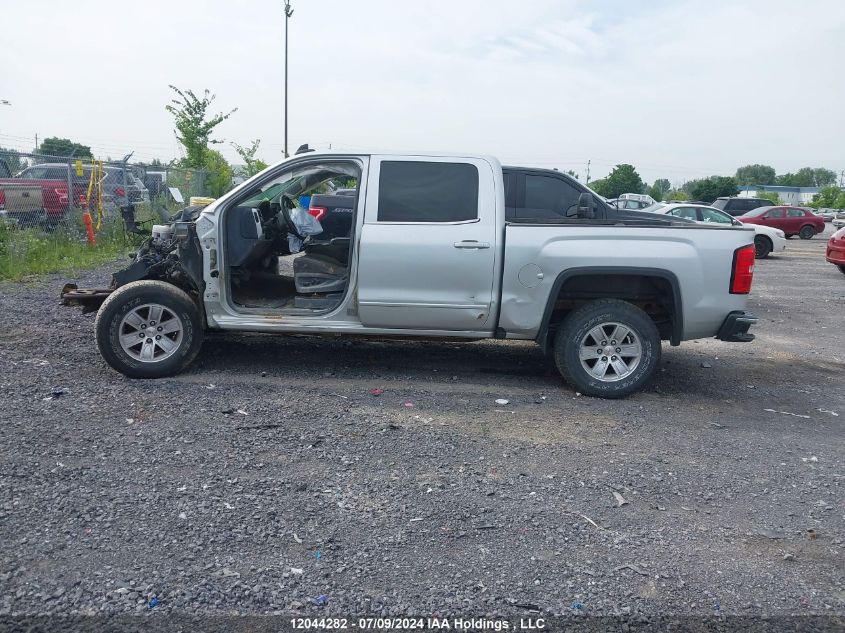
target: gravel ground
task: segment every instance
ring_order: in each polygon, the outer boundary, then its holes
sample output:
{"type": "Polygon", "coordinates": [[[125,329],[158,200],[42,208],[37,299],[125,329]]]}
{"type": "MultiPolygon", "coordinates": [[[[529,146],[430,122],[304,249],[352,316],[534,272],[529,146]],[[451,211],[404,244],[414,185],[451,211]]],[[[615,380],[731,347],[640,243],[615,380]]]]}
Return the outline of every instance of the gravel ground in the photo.
{"type": "MultiPolygon", "coordinates": [[[[706,340],[665,348],[658,378],[649,389],[624,401],[604,401],[575,394],[532,343],[395,342],[212,334],[188,373],[160,381],[128,380],[105,367],[93,346],[93,316],[58,305],[62,277],[0,287],[0,387],[3,397],[0,431],[0,614],[83,614],[160,610],[177,614],[524,614],[537,610],[545,614],[845,614],[842,555],[845,519],[842,479],[845,349],[842,322],[845,276],[823,260],[824,237],[807,242],[792,239],[785,254],[758,263],[751,307],[761,318],[755,343],[745,345],[706,340]]],[[[80,276],[79,285],[104,285],[112,267],[80,276]]]]}

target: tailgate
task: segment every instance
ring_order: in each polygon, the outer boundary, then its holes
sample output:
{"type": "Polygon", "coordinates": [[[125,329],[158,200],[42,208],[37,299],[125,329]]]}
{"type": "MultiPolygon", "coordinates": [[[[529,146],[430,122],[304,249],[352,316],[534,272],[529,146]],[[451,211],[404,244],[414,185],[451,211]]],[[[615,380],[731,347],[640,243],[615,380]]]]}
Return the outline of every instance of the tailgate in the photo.
{"type": "Polygon", "coordinates": [[[40,185],[12,183],[4,183],[0,185],[0,190],[3,194],[0,198],[0,208],[11,214],[24,214],[38,212],[44,209],[42,189],[40,185]]]}

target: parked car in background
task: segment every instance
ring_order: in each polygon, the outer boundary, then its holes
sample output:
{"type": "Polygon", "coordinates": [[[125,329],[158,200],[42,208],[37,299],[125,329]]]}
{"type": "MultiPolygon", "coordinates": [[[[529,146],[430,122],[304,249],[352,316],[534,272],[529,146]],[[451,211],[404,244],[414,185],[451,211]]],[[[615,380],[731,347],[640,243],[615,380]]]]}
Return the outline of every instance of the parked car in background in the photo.
{"type": "Polygon", "coordinates": [[[323,228],[323,232],[315,237],[315,241],[326,241],[336,237],[350,237],[355,204],[355,197],[357,193],[355,189],[339,189],[330,194],[313,194],[310,198],[308,212],[318,220],[323,228]]]}
{"type": "Polygon", "coordinates": [[[719,197],[711,204],[714,208],[722,210],[734,217],[743,215],[753,210],[761,207],[772,206],[773,202],[767,199],[761,198],[727,197],[719,197]]]}
{"type": "Polygon", "coordinates": [[[820,208],[818,209],[814,209],[814,213],[820,217],[822,217],[826,222],[830,222],[834,219],[837,214],[837,210],[828,208],[820,208]]]}
{"type": "Polygon", "coordinates": [[[837,229],[842,228],[845,224],[845,210],[836,213],[832,221],[833,226],[837,229]]]}
{"type": "Polygon", "coordinates": [[[825,227],[825,221],[808,209],[800,207],[782,206],[771,206],[759,208],[737,218],[744,224],[760,224],[777,228],[783,231],[787,237],[797,235],[803,239],[811,239],[815,234],[823,232],[825,227]]]}
{"type": "Polygon", "coordinates": [[[0,208],[6,216],[28,225],[45,224],[49,226],[59,224],[71,208],[80,206],[80,198],[85,196],[90,167],[79,178],[74,171],[69,172],[69,166],[64,163],[45,163],[31,166],[23,170],[14,178],[0,178],[0,208]],[[69,178],[72,191],[69,197],[69,178]]]}
{"type": "MultiPolygon", "coordinates": [[[[646,209],[646,210],[667,215],[689,219],[706,224],[723,224],[727,226],[743,226],[742,222],[723,211],[709,206],[686,203],[668,204],[658,203],[646,209]]],[[[779,229],[760,224],[748,224],[755,232],[754,244],[755,248],[755,258],[760,259],[768,257],[770,253],[783,251],[786,247],[785,233],[779,229]]]]}
{"type": "Polygon", "coordinates": [[[121,207],[131,204],[135,205],[149,203],[150,199],[149,192],[144,184],[130,168],[125,170],[121,167],[105,166],[104,170],[106,174],[104,193],[112,197],[115,206],[121,207]]]}
{"type": "Polygon", "coordinates": [[[635,194],[629,193],[627,194],[623,194],[616,198],[608,200],[607,202],[616,208],[630,210],[641,210],[657,202],[650,196],[642,194],[635,194]]]}
{"type": "Polygon", "coordinates": [[[8,163],[5,159],[0,158],[0,178],[11,178],[12,176],[11,170],[8,163]]]}
{"type": "Polygon", "coordinates": [[[826,260],[831,263],[837,266],[842,273],[845,273],[845,226],[835,232],[831,237],[828,242],[826,250],[826,260]]]}

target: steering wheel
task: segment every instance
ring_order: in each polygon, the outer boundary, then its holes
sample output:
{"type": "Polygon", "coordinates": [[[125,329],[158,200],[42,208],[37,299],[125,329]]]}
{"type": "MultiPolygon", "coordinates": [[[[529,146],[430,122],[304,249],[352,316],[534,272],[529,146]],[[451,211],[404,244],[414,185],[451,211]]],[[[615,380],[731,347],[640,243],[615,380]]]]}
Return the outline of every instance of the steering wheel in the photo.
{"type": "Polygon", "coordinates": [[[291,217],[290,212],[295,206],[295,204],[291,198],[284,194],[280,194],[280,201],[281,213],[288,231],[290,233],[299,239],[304,241],[305,237],[299,233],[291,217]]]}

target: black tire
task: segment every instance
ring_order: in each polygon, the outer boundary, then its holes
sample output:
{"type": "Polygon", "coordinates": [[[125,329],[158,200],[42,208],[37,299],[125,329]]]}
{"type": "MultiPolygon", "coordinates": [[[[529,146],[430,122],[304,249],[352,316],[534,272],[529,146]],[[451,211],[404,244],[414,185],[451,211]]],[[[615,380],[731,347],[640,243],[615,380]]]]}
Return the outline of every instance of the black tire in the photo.
{"type": "Polygon", "coordinates": [[[555,363],[564,379],[577,390],[585,394],[605,398],[621,398],[639,390],[646,384],[656,371],[661,352],[660,336],[656,326],[649,316],[639,308],[625,301],[613,299],[602,299],[587,304],[571,312],[563,321],[557,333],[554,348],[555,363]],[[641,351],[639,361],[632,373],[626,377],[606,381],[600,380],[585,368],[579,356],[581,344],[592,330],[604,323],[618,323],[630,329],[639,340],[641,351]]]}
{"type": "Polygon", "coordinates": [[[845,274],[845,265],[837,265],[837,266],[842,273],[845,274]]]}
{"type": "Polygon", "coordinates": [[[773,246],[771,240],[764,236],[755,236],[754,242],[755,248],[755,259],[761,259],[766,258],[771,253],[773,246]]]}
{"type": "Polygon", "coordinates": [[[816,233],[815,228],[809,225],[805,225],[800,229],[799,234],[799,238],[806,240],[812,239],[816,233]]]}
{"type": "Polygon", "coordinates": [[[113,292],[100,307],[95,322],[96,342],[101,355],[112,368],[131,378],[157,378],[172,375],[181,371],[195,359],[201,347],[204,332],[199,309],[191,297],[184,291],[170,284],[161,281],[143,280],[130,283],[113,292]],[[120,343],[121,327],[125,317],[135,309],[143,310],[146,303],[162,306],[180,321],[181,330],[175,350],[161,360],[143,361],[135,358],[125,351],[120,343]]]}

